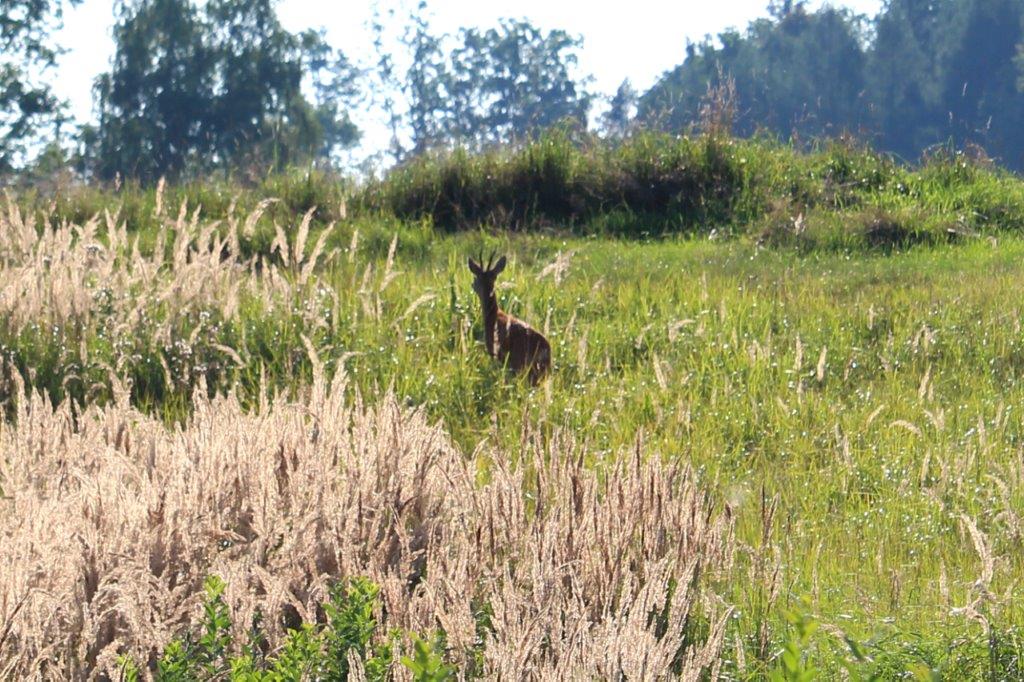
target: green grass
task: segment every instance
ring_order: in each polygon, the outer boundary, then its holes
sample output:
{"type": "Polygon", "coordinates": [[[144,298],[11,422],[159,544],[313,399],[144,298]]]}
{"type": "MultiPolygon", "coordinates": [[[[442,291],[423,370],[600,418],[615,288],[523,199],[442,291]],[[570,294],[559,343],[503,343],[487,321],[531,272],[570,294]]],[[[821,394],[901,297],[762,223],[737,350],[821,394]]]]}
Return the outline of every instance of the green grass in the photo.
{"type": "Polygon", "coordinates": [[[298,168],[253,180],[224,177],[210,177],[185,183],[160,186],[143,186],[133,182],[108,186],[61,185],[24,188],[13,201],[25,215],[41,225],[58,226],[67,223],[82,225],[94,218],[104,219],[109,215],[119,224],[124,224],[130,233],[140,235],[143,250],[151,250],[153,239],[164,219],[178,217],[183,208],[186,222],[197,208],[204,219],[226,221],[234,217],[242,221],[262,203],[264,209],[253,236],[243,242],[246,254],[267,253],[274,234],[274,224],[291,225],[297,216],[313,209],[312,222],[318,228],[339,220],[347,210],[346,204],[354,190],[354,183],[334,173],[298,168]]]}
{"type": "Polygon", "coordinates": [[[351,217],[428,221],[436,229],[447,232],[485,228],[613,236],[644,239],[665,234],[747,236],[764,244],[794,246],[802,250],[877,250],[922,243],[935,244],[1024,229],[1024,181],[986,161],[951,150],[939,150],[910,167],[850,140],[825,140],[802,152],[770,138],[741,139],[718,136],[673,136],[643,131],[616,143],[553,131],[528,144],[473,153],[459,149],[423,155],[394,168],[383,177],[357,181],[314,169],[296,169],[255,179],[211,178],[159,189],[130,183],[103,187],[62,186],[29,188],[17,195],[16,204],[42,224],[78,223],[109,213],[142,237],[143,247],[149,246],[163,214],[174,218],[187,200],[189,216],[199,205],[206,219],[226,221],[245,216],[264,200],[274,198],[256,225],[255,234],[242,241],[247,255],[268,253],[276,224],[291,225],[297,215],[312,209],[314,229],[351,217]]]}
{"type": "Polygon", "coordinates": [[[752,235],[764,241],[794,243],[807,250],[888,247],[924,242],[935,243],[977,232],[1018,231],[1024,226],[1024,184],[1014,175],[952,150],[934,153],[916,167],[909,167],[851,141],[823,141],[805,154],[768,138],[747,140],[715,136],[678,136],[641,132],[614,145],[600,140],[575,140],[554,131],[528,145],[473,154],[458,150],[420,157],[390,172],[382,181],[368,183],[359,193],[357,204],[408,219],[428,218],[437,227],[454,231],[489,224],[513,230],[541,230],[555,226],[579,233],[639,237],[668,234],[752,235]]]}
{"type": "MultiPolygon", "coordinates": [[[[344,361],[362,395],[371,396],[389,387],[443,422],[469,454],[484,439],[514,450],[527,423],[570,428],[584,437],[597,467],[642,438],[648,451],[692,462],[722,504],[731,505],[744,546],[734,573],[717,588],[738,610],[730,638],[741,642],[748,678],[768,671],[787,636],[787,608],[830,627],[817,629],[806,655],[829,677],[856,657],[835,627],[866,651],[860,671],[934,669],[946,680],[1020,675],[1024,652],[1016,630],[1024,621],[1017,587],[1024,576],[1021,529],[1024,512],[1024,382],[1024,350],[1019,293],[1024,287],[1024,241],[1009,239],[880,254],[763,249],[747,241],[670,240],[648,241],[473,233],[438,238],[424,226],[399,227],[394,268],[400,273],[385,285],[382,276],[393,226],[364,221],[354,257],[339,253],[307,289],[289,301],[244,300],[233,320],[195,312],[180,320],[180,339],[195,339],[187,347],[169,349],[147,338],[116,339],[97,329],[33,330],[12,338],[0,327],[4,356],[49,390],[103,383],[108,364],[134,380],[135,401],[177,420],[188,410],[192,379],[172,387],[162,385],[160,357],[185,378],[204,373],[213,391],[233,385],[250,397],[262,371],[278,390],[299,391],[311,373],[301,335],[306,334],[331,368],[344,361]],[[547,333],[554,349],[554,374],[537,390],[503,373],[483,352],[478,307],[464,257],[486,246],[510,254],[510,266],[498,282],[501,305],[547,333]],[[961,516],[974,520],[996,558],[991,600],[978,607],[992,625],[991,635],[954,609],[972,601],[982,566],[961,516]],[[562,282],[539,274],[561,254],[567,259],[562,282]],[[229,345],[250,362],[235,369],[213,345],[229,345]],[[779,498],[768,538],[763,537],[764,499],[779,498]],[[310,329],[300,311],[312,305],[324,325],[310,329]],[[73,351],[85,343],[93,366],[76,366],[73,351]],[[778,561],[780,595],[773,603],[768,584],[778,561]],[[769,647],[759,645],[760,621],[768,622],[769,647]]],[[[347,225],[337,239],[346,244],[354,227],[347,225]]],[[[81,398],[104,399],[95,386],[81,398]]]]}
{"type": "MultiPolygon", "coordinates": [[[[212,311],[156,304],[143,312],[151,321],[173,320],[174,345],[103,323],[73,328],[15,327],[0,319],[0,356],[33,386],[83,401],[110,400],[109,367],[131,381],[133,401],[173,422],[186,416],[201,376],[211,391],[233,389],[253,401],[261,380],[282,392],[301,392],[312,376],[304,335],[332,371],[344,362],[354,390],[369,398],[389,388],[443,423],[469,455],[484,440],[514,453],[528,423],[580,433],[596,468],[640,442],[659,457],[691,461],[721,504],[730,506],[743,549],[716,591],[736,609],[724,673],[729,679],[759,679],[772,671],[797,677],[811,665],[828,679],[849,668],[856,679],[1024,679],[1024,615],[1019,586],[1024,578],[1024,335],[1020,294],[1024,286],[1024,182],[959,155],[941,155],[912,170],[848,144],[831,144],[805,155],[770,142],[640,136],[616,148],[576,146],[554,136],[524,150],[425,158],[355,191],[317,174],[278,176],[246,190],[230,184],[169,189],[162,202],[172,217],[185,196],[210,219],[242,216],[266,196],[280,196],[242,248],[267,257],[276,222],[292,228],[315,205],[314,231],[340,220],[328,247],[339,249],[305,288],[272,302],[245,295],[231,319],[212,311]],[[483,353],[479,305],[470,287],[466,257],[492,247],[510,256],[497,293],[503,307],[546,332],[554,350],[554,375],[539,389],[508,376],[483,353]],[[968,523],[975,523],[995,569],[989,585],[968,523]],[[394,273],[386,277],[388,250],[397,234],[394,273]],[[234,348],[246,362],[239,368],[218,346],[234,348]],[[984,593],[973,620],[962,608],[984,593]],[[481,230],[480,224],[518,228],[521,232],[481,230]]],[[[150,248],[158,220],[153,189],[72,191],[55,202],[20,196],[17,203],[49,221],[79,221],[112,206],[150,248]]],[[[13,383],[0,381],[0,400],[12,399],[13,383]]]]}

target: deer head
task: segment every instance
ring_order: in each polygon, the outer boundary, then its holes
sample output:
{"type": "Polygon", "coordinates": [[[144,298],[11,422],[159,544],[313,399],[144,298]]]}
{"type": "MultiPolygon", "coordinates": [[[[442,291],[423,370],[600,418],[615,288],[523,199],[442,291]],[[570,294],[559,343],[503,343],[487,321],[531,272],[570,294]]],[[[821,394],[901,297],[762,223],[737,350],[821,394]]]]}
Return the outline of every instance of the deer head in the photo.
{"type": "Polygon", "coordinates": [[[475,261],[471,256],[468,260],[468,264],[469,268],[474,275],[473,289],[482,299],[486,299],[493,293],[497,276],[502,272],[506,265],[507,261],[505,256],[500,257],[496,262],[493,261],[495,254],[494,251],[488,259],[486,267],[482,265],[483,258],[481,252],[480,262],[475,261]]]}

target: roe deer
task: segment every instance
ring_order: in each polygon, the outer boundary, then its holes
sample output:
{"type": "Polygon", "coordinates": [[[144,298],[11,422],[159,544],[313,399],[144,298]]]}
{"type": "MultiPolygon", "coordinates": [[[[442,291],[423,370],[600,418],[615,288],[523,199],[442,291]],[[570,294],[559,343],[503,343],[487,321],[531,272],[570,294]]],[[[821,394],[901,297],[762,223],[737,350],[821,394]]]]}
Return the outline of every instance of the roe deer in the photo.
{"type": "Polygon", "coordinates": [[[506,259],[504,255],[493,264],[493,252],[485,267],[470,257],[467,264],[475,277],[473,287],[481,302],[484,320],[485,342],[488,354],[517,372],[528,371],[531,383],[535,385],[547,374],[551,365],[551,347],[545,336],[525,323],[500,309],[494,290],[496,279],[506,265],[506,259]]]}

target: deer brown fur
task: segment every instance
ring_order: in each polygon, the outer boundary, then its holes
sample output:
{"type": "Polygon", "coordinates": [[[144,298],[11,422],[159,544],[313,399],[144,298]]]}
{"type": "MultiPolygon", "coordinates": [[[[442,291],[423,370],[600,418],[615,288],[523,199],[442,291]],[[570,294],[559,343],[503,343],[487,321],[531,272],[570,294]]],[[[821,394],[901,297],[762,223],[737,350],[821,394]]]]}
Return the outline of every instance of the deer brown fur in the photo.
{"type": "Polygon", "coordinates": [[[489,355],[516,372],[527,372],[531,383],[536,384],[549,372],[551,364],[551,350],[549,342],[542,334],[521,320],[500,309],[495,292],[495,281],[507,264],[505,256],[492,263],[493,253],[485,266],[472,258],[468,259],[469,268],[474,275],[473,287],[480,299],[483,312],[486,349],[489,355]]]}

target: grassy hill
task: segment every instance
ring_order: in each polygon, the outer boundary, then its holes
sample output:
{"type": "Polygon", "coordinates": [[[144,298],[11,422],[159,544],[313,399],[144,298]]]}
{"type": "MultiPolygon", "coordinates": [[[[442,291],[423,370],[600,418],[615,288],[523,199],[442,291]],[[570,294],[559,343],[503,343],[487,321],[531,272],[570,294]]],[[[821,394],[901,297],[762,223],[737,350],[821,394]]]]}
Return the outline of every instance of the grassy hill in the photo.
{"type": "MultiPolygon", "coordinates": [[[[544,500],[572,500],[573,475],[544,475],[545,467],[580,462],[609,518],[645,496],[602,486],[628,463],[687,467],[693,488],[664,494],[707,495],[691,512],[728,528],[727,537],[693,539],[709,551],[672,640],[652,614],[634,630],[671,649],[667,669],[679,674],[701,645],[726,679],[757,679],[813,666],[827,679],[848,671],[856,679],[1014,679],[1024,674],[1020,583],[1024,575],[1024,461],[1021,454],[1024,358],[1019,293],[1024,287],[1024,184],[976,158],[940,153],[913,170],[845,143],[803,153],[766,141],[640,137],[615,148],[578,147],[556,136],[519,151],[437,157],[411,163],[380,181],[349,188],[317,173],[272,179],[252,189],[211,182],[184,187],[25,193],[12,198],[0,224],[0,392],[9,416],[0,430],[0,488],[7,499],[40,498],[59,482],[66,453],[46,457],[45,476],[17,472],[28,445],[61,453],[56,437],[34,437],[22,390],[44,390],[77,434],[123,422],[132,443],[174,427],[194,459],[202,467],[203,442],[269,444],[264,467],[277,458],[275,435],[246,441],[243,433],[279,419],[291,438],[347,442],[356,427],[316,425],[324,404],[422,410],[417,434],[437,423],[445,441],[481,488],[508,476],[525,518],[544,520],[544,500]],[[503,307],[542,330],[552,342],[555,370],[537,389],[504,373],[483,351],[480,312],[465,257],[494,249],[510,257],[497,292],[503,307]],[[211,407],[205,397],[227,391],[238,405],[211,407]],[[332,394],[322,377],[345,376],[332,394]]],[[[448,631],[429,651],[466,672],[499,670],[501,640],[478,614],[479,648],[459,648],[456,622],[404,615],[391,625],[448,631]]],[[[165,630],[125,645],[143,667],[190,623],[200,626],[203,576],[233,565],[216,552],[205,552],[188,567],[193,611],[167,618],[165,630]]],[[[625,566],[620,600],[651,571],[668,594],[686,571],[665,579],[661,555],[638,550],[648,536],[628,535],[629,559],[586,557],[595,566],[625,566]]],[[[392,570],[353,557],[351,562],[407,607],[392,570]]],[[[0,507],[0,540],[28,542],[15,506],[0,507]]],[[[231,548],[245,556],[267,540],[232,528],[231,548]]],[[[607,616],[593,615],[587,656],[598,657],[607,616]]],[[[23,654],[21,634],[0,644],[0,667],[23,654]]],[[[146,466],[144,449],[120,446],[117,462],[146,466]]],[[[658,516],[647,508],[636,527],[657,533],[658,516]]],[[[0,624],[21,622],[0,599],[0,624]]],[[[307,443],[296,461],[326,456],[307,443]]],[[[336,565],[320,581],[354,577],[336,565]]],[[[417,444],[397,448],[417,467],[417,444]]],[[[569,542],[562,528],[538,544],[569,542]]],[[[674,542],[684,546],[688,526],[675,525],[674,542]]],[[[317,592],[308,592],[309,617],[316,620],[317,592]]],[[[24,585],[11,581],[0,589],[17,596],[24,585]]],[[[588,674],[609,672],[594,659],[588,674]]]]}

